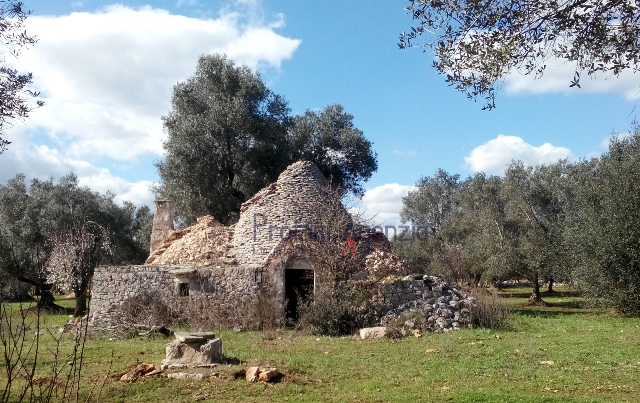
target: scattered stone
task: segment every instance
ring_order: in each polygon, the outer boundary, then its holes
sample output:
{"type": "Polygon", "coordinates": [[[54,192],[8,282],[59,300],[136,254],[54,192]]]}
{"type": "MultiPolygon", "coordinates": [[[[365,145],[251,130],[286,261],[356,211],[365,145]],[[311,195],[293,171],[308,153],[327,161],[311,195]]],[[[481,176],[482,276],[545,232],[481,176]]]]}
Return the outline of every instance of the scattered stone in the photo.
{"type": "Polygon", "coordinates": [[[160,372],[160,371],[156,369],[154,365],[152,364],[141,363],[133,368],[128,372],[121,376],[120,381],[130,383],[134,382],[140,378],[145,376],[154,375],[160,372]]]}
{"type": "Polygon", "coordinates": [[[271,367],[248,367],[245,373],[245,379],[249,382],[255,382],[259,381],[264,382],[271,382],[272,380],[280,375],[280,373],[277,368],[271,367]]]}
{"type": "Polygon", "coordinates": [[[359,330],[359,335],[361,339],[376,339],[384,337],[386,333],[386,327],[382,326],[379,327],[363,328],[359,330]]]}
{"type": "Polygon", "coordinates": [[[259,374],[260,372],[259,367],[255,366],[257,367],[250,367],[246,370],[245,377],[248,382],[256,382],[259,378],[259,374]]]}
{"type": "Polygon", "coordinates": [[[199,381],[203,379],[205,375],[202,373],[191,373],[180,372],[176,373],[169,373],[165,376],[169,379],[186,379],[195,380],[199,381]]]}
{"type": "Polygon", "coordinates": [[[260,368],[259,380],[263,382],[269,382],[274,378],[280,374],[278,370],[275,368],[260,368]]]}
{"type": "Polygon", "coordinates": [[[381,325],[388,327],[394,325],[403,315],[412,314],[424,315],[424,319],[419,321],[415,319],[404,322],[401,331],[402,335],[412,332],[429,330],[438,333],[449,332],[449,331],[471,326],[471,308],[477,303],[474,299],[447,285],[443,280],[437,277],[415,274],[400,279],[391,277],[386,280],[379,293],[378,299],[382,301],[387,312],[381,319],[381,325]]]}

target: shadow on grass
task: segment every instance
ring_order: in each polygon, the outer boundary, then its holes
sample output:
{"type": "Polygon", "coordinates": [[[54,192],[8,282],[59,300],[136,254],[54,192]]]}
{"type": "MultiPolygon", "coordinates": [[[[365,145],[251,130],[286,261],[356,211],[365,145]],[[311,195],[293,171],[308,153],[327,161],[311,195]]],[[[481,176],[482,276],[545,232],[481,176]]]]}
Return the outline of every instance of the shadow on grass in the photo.
{"type": "MultiPolygon", "coordinates": [[[[532,288],[527,288],[526,290],[514,292],[512,291],[501,291],[497,294],[502,298],[529,298],[532,294],[532,288]]],[[[557,291],[550,294],[546,292],[541,292],[542,298],[562,298],[581,297],[580,293],[576,291],[557,291]]]]}

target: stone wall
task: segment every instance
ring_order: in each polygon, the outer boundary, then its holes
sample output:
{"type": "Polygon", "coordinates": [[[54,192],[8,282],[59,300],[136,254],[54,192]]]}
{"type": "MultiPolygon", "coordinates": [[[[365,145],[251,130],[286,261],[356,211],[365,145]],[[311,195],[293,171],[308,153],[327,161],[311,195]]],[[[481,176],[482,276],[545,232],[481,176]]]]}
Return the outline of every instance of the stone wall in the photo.
{"type": "Polygon", "coordinates": [[[262,281],[262,270],[235,266],[223,267],[206,267],[196,268],[184,266],[160,266],[146,265],[141,266],[98,267],[95,272],[92,285],[91,316],[90,326],[93,331],[113,332],[119,330],[123,325],[120,307],[128,298],[147,293],[151,293],[174,310],[192,314],[197,310],[204,310],[203,314],[214,315],[220,310],[225,315],[236,314],[238,320],[243,321],[249,313],[247,309],[254,306],[262,281]]]}

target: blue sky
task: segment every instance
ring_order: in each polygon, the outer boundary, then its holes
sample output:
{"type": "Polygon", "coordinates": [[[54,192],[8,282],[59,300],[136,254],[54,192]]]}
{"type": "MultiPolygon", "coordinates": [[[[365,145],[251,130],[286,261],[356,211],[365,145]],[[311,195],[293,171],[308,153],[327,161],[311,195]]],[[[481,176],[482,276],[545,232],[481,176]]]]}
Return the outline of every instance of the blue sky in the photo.
{"type": "Polygon", "coordinates": [[[420,49],[398,50],[397,36],[412,25],[403,0],[385,0],[325,2],[270,0],[214,1],[192,0],[51,2],[25,0],[25,6],[33,10],[27,29],[40,37],[38,45],[24,52],[14,65],[32,72],[46,106],[32,113],[31,119],[10,129],[9,138],[14,143],[0,158],[0,179],[2,183],[21,171],[29,178],[58,177],[74,170],[83,184],[102,192],[109,191],[138,204],[151,202],[150,184],[158,180],[153,162],[162,158],[163,133],[160,117],[169,111],[172,86],[194,72],[198,55],[220,51],[260,72],[269,87],[287,99],[294,114],[340,102],[374,145],[380,167],[366,185],[368,191],[361,205],[386,224],[396,224],[402,197],[421,176],[432,175],[439,168],[465,176],[477,170],[499,174],[512,157],[533,164],[598,155],[606,150],[606,139],[614,132],[628,132],[636,115],[640,78],[629,73],[617,78],[603,76],[582,79],[582,89],[568,88],[573,66],[550,61],[544,79],[535,81],[514,71],[501,85],[495,111],[481,111],[482,102],[475,103],[451,88],[431,69],[431,54],[420,49]]]}

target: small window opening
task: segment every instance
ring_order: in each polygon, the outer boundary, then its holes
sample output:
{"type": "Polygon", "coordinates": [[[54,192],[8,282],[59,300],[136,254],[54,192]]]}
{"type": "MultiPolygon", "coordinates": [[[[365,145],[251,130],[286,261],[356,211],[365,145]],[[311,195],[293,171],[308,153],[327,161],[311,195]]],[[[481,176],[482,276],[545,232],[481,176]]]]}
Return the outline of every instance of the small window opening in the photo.
{"type": "Polygon", "coordinates": [[[187,283],[179,283],[179,296],[182,297],[188,297],[189,295],[189,284],[187,283]]]}

